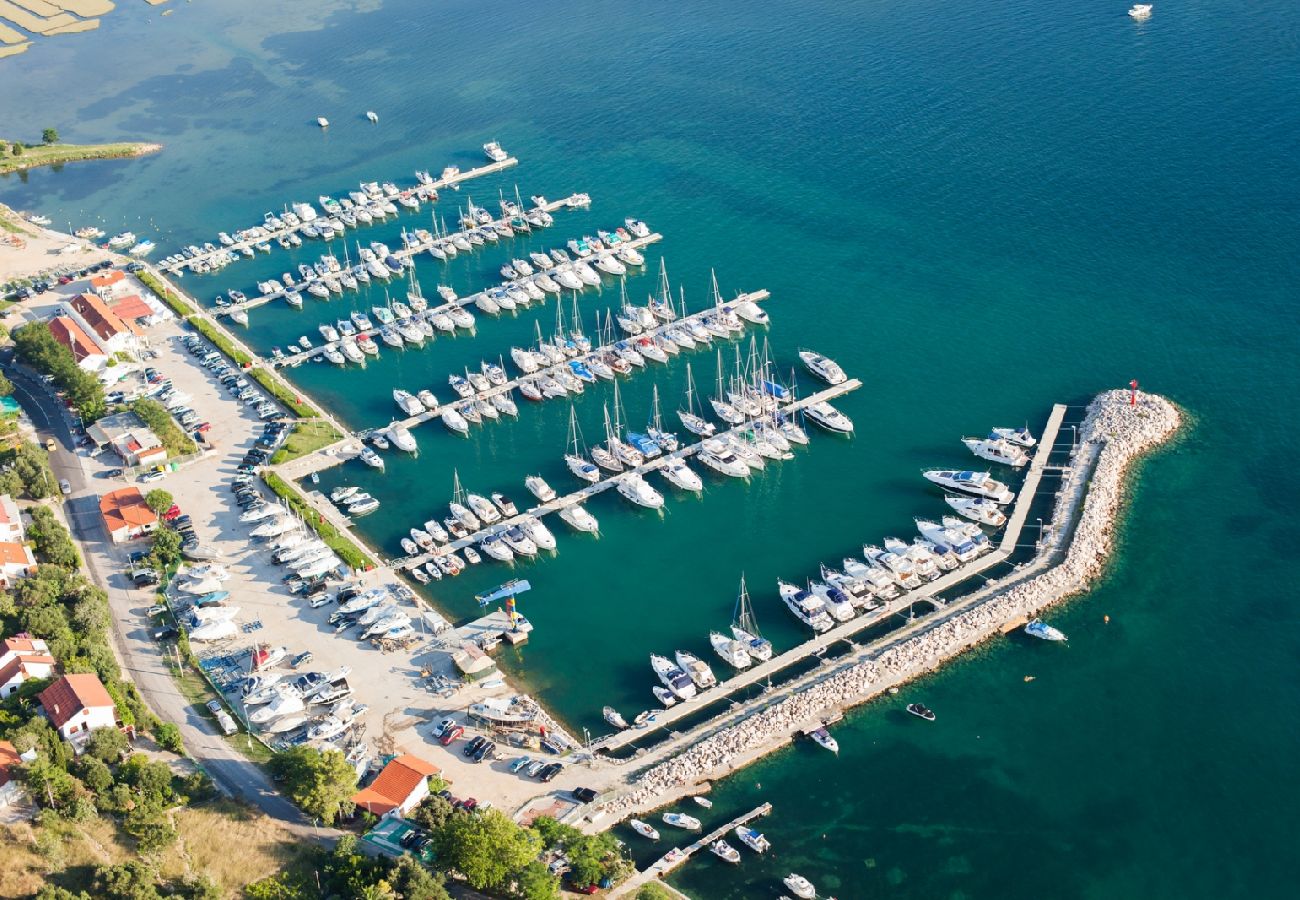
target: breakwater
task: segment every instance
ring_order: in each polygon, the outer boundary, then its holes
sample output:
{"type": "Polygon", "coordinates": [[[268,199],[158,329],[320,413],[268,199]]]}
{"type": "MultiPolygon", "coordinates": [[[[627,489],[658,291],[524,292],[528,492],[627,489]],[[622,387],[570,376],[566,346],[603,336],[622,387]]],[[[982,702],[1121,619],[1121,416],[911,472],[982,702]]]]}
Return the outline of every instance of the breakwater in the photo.
{"type": "Polygon", "coordinates": [[[1113,546],[1115,521],[1123,502],[1126,471],[1135,460],[1169,439],[1179,427],[1181,416],[1174,405],[1160,396],[1139,393],[1131,406],[1128,391],[1109,391],[1094,398],[1081,425],[1071,479],[1062,489],[1052,518],[1052,539],[1045,541],[1033,563],[954,605],[950,613],[926,624],[907,636],[885,638],[862,658],[739,723],[708,736],[671,758],[655,763],[632,777],[630,788],[604,805],[601,811],[612,820],[665,804],[700,782],[725,775],[786,743],[796,731],[933,669],[946,660],[999,633],[1009,623],[1021,621],[1086,588],[1100,574],[1113,546]],[[1080,501],[1083,509],[1071,530],[1080,501]]]}

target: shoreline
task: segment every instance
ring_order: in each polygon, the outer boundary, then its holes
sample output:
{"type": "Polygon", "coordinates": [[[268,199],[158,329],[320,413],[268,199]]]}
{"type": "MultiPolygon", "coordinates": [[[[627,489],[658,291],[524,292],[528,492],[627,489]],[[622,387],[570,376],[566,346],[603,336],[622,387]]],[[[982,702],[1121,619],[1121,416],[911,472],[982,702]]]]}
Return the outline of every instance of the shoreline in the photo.
{"type": "Polygon", "coordinates": [[[52,165],[59,165],[73,162],[144,157],[163,150],[163,144],[140,142],[80,145],[42,145],[26,150],[23,156],[15,157],[7,155],[0,159],[0,176],[52,165]],[[47,158],[28,158],[27,153],[37,154],[48,147],[51,151],[66,150],[65,154],[51,152],[47,158]]]}
{"type": "Polygon", "coordinates": [[[767,708],[761,717],[752,715],[631,776],[631,789],[601,806],[592,816],[594,829],[603,830],[626,818],[669,805],[787,745],[797,732],[871,700],[892,688],[939,669],[941,665],[1055,604],[1084,592],[1103,574],[1114,546],[1118,520],[1128,496],[1128,476],[1134,463],[1175,437],[1185,418],[1173,403],[1157,395],[1138,393],[1138,406],[1129,407],[1127,390],[1103,392],[1090,403],[1080,433],[1079,451],[1085,471],[1070,496],[1058,498],[1052,517],[1052,538],[1043,552],[1021,570],[969,596],[961,610],[941,619],[917,623],[916,632],[886,638],[886,646],[863,650],[863,656],[767,708]],[[1080,501],[1083,507],[1067,543],[1062,544],[1080,501]]]}

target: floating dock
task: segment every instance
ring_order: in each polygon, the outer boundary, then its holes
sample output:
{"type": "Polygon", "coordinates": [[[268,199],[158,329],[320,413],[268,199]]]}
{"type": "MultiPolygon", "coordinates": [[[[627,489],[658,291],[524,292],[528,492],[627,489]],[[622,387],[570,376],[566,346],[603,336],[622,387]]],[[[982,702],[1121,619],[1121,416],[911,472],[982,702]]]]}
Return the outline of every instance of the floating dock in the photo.
{"type": "MultiPolygon", "coordinates": [[[[300,232],[305,222],[295,226],[285,226],[279,229],[272,230],[264,228],[264,233],[255,239],[238,241],[210,252],[206,252],[170,265],[158,267],[170,274],[179,274],[199,263],[211,261],[232,251],[238,253],[244,248],[251,248],[257,243],[274,241],[287,234],[300,232]]],[[[429,185],[417,185],[409,190],[420,188],[439,190],[476,178],[497,173],[518,164],[518,158],[510,157],[504,160],[458,173],[453,177],[436,179],[429,185]]]]}
{"type": "MultiPolygon", "coordinates": [[[[674,848],[650,865],[611,890],[607,897],[612,898],[635,896],[636,891],[648,883],[662,878],[687,862],[693,855],[701,850],[706,850],[713,843],[731,833],[736,827],[746,825],[753,820],[770,814],[772,807],[770,803],[765,803],[715,829],[684,848],[674,848]]],[[[738,851],[743,854],[749,851],[742,848],[738,851]]]]}
{"type": "MultiPolygon", "coordinates": [[[[915,602],[926,601],[937,607],[947,606],[935,595],[1008,559],[1019,538],[1066,411],[1065,405],[1056,405],[1052,411],[1006,527],[1001,543],[996,549],[916,589],[905,593],[881,607],[842,623],[765,662],[758,663],[723,680],[719,684],[667,709],[657,711],[646,727],[624,729],[593,742],[590,749],[612,751],[636,743],[653,729],[670,729],[674,723],[740,690],[762,682],[795,664],[822,653],[829,647],[908,609],[915,602]]],[[[803,679],[797,679],[762,696],[765,701],[797,688],[803,679]]],[[[675,735],[672,743],[689,742],[689,735],[675,735]]],[[[697,727],[712,727],[714,722],[706,722],[697,727]]]]}
{"type": "MultiPolygon", "coordinates": [[[[643,475],[661,468],[671,460],[687,458],[699,451],[700,443],[692,443],[648,461],[639,467],[627,469],[570,493],[540,504],[516,516],[502,519],[463,538],[456,539],[432,551],[394,560],[389,564],[394,568],[404,568],[429,562],[434,558],[477,543],[487,535],[518,523],[526,516],[541,517],[584,502],[591,497],[615,487],[620,480],[633,473],[643,475]]],[[[862,387],[860,380],[851,379],[841,384],[834,386],[782,407],[784,412],[791,413],[820,402],[831,400],[862,387]]],[[[752,422],[717,432],[714,438],[751,428],[752,422]]]]}

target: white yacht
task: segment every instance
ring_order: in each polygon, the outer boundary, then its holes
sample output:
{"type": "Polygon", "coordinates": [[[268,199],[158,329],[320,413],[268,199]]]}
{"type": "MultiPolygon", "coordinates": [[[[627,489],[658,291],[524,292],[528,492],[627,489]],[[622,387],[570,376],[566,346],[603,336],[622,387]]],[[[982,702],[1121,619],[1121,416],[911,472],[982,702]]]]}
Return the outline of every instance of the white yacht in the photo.
{"type": "Polygon", "coordinates": [[[1000,527],[1006,523],[1006,515],[993,500],[955,495],[946,495],[945,500],[951,508],[962,516],[975,522],[995,528],[1000,527]]]}
{"type": "Polygon", "coordinates": [[[630,827],[638,834],[651,840],[658,840],[660,836],[659,832],[654,828],[645,822],[632,818],[629,822],[630,827]]]}
{"type": "Polygon", "coordinates": [[[738,669],[744,669],[751,665],[753,660],[747,651],[746,646],[736,639],[727,637],[720,632],[714,631],[710,633],[710,642],[715,652],[727,663],[738,669]]]}
{"type": "Polygon", "coordinates": [[[823,601],[808,592],[786,582],[778,581],[778,587],[780,595],[792,613],[804,623],[818,632],[827,631],[834,625],[823,601]]]}
{"type": "Polygon", "coordinates": [[[528,514],[521,519],[518,526],[536,545],[539,549],[548,550],[555,550],[557,545],[553,534],[539,518],[528,514]]]}
{"type": "Polygon", "coordinates": [[[672,458],[660,470],[664,477],[677,487],[683,490],[698,492],[702,490],[703,483],[698,474],[692,470],[682,458],[672,458]]]}
{"type": "Polygon", "coordinates": [[[736,455],[731,446],[727,443],[715,438],[709,438],[702,441],[696,457],[702,464],[720,474],[741,478],[748,478],[750,467],[736,455]]]}
{"type": "Polygon", "coordinates": [[[1034,447],[1037,442],[1027,425],[1017,429],[1006,427],[996,427],[991,429],[989,438],[1002,439],[1025,449],[1034,447]]]}
{"type": "Polygon", "coordinates": [[[972,522],[965,521],[955,516],[943,516],[941,522],[943,527],[964,536],[974,544],[978,553],[986,552],[992,549],[992,544],[987,536],[980,527],[972,522]]]}
{"type": "Polygon", "coordinates": [[[993,479],[988,472],[977,472],[969,470],[929,470],[922,473],[926,479],[943,487],[992,500],[1000,504],[1007,504],[1014,500],[1015,494],[1004,484],[993,479]]]}
{"type": "Polygon", "coordinates": [[[525,480],[525,486],[531,493],[544,503],[554,499],[558,495],[540,475],[528,475],[525,480]]]}
{"type": "Polygon", "coordinates": [[[824,429],[838,433],[848,434],[853,432],[854,428],[852,420],[848,416],[837,410],[826,401],[821,401],[805,408],[804,412],[807,418],[824,429]]]}
{"type": "Polygon", "coordinates": [[[729,863],[735,864],[739,864],[741,860],[740,853],[733,847],[724,840],[719,839],[709,845],[710,852],[729,863]]]}
{"type": "Polygon", "coordinates": [[[763,854],[771,847],[770,843],[763,834],[743,825],[737,825],[733,832],[740,841],[756,853],[763,854]]]}
{"type": "Polygon", "coordinates": [[[400,423],[394,422],[387,430],[388,436],[393,446],[405,452],[412,453],[417,452],[417,444],[409,429],[400,423]]]}
{"type": "Polygon", "coordinates": [[[666,657],[652,654],[650,658],[652,668],[662,683],[680,699],[686,700],[695,696],[697,692],[696,686],[688,674],[666,657]]]}
{"type": "Polygon", "coordinates": [[[963,437],[962,442],[977,457],[993,462],[1001,463],[1016,467],[1021,467],[1029,462],[1029,457],[1023,448],[1001,438],[971,438],[963,437]]]}
{"type": "Polygon", "coordinates": [[[677,650],[674,655],[678,666],[688,674],[691,679],[700,690],[705,690],[717,685],[717,679],[709,666],[697,657],[686,651],[677,650]]]}
{"type": "Polygon", "coordinates": [[[812,883],[802,876],[792,873],[783,878],[783,884],[800,900],[815,900],[816,896],[816,890],[812,883]]]}
{"type": "Polygon", "coordinates": [[[850,620],[854,617],[855,611],[850,598],[840,589],[824,583],[817,582],[810,585],[810,591],[814,596],[822,601],[826,609],[835,621],[841,622],[850,620]]]}
{"type": "Polygon", "coordinates": [[[839,750],[839,746],[836,740],[825,727],[821,727],[807,731],[807,736],[820,746],[834,753],[838,754],[839,750]]]}
{"type": "Polygon", "coordinates": [[[932,521],[918,518],[916,522],[918,530],[922,537],[936,545],[950,549],[956,556],[959,562],[963,563],[971,561],[979,555],[979,547],[963,531],[951,528],[932,521]]]}
{"type": "Polygon", "coordinates": [[[470,492],[466,497],[466,502],[475,515],[483,522],[489,524],[501,521],[502,515],[496,506],[488,498],[470,492]]]}
{"type": "Polygon", "coordinates": [[[487,158],[492,162],[502,162],[509,158],[508,155],[497,141],[491,141],[483,144],[483,150],[487,158]]]}
{"type": "Polygon", "coordinates": [[[1032,619],[1025,627],[1025,632],[1031,636],[1044,640],[1055,642],[1063,642],[1067,640],[1066,635],[1058,629],[1043,622],[1039,619],[1032,619]]]}
{"type": "Polygon", "coordinates": [[[914,589],[920,587],[922,583],[922,578],[917,572],[912,561],[897,553],[871,545],[864,545],[864,557],[890,573],[895,581],[905,589],[914,589]]]}
{"type": "Polygon", "coordinates": [[[441,421],[452,432],[463,436],[468,435],[469,427],[468,421],[452,406],[446,406],[440,414],[441,421]]]}
{"type": "Polygon", "coordinates": [[[663,814],[662,818],[665,823],[669,825],[691,831],[700,830],[702,826],[699,819],[687,814],[671,812],[663,814]]]}
{"type": "Polygon", "coordinates": [[[571,505],[559,510],[559,517],[576,530],[592,533],[598,533],[599,527],[597,519],[580,505],[571,505]]]}
{"type": "Polygon", "coordinates": [[[661,509],[664,504],[664,497],[639,475],[635,473],[627,473],[617,479],[616,489],[624,498],[637,505],[651,509],[661,509]]]}
{"type": "Polygon", "coordinates": [[[827,383],[833,385],[842,384],[847,380],[847,376],[839,365],[829,358],[810,350],[801,350],[798,355],[807,369],[818,378],[827,383]]]}

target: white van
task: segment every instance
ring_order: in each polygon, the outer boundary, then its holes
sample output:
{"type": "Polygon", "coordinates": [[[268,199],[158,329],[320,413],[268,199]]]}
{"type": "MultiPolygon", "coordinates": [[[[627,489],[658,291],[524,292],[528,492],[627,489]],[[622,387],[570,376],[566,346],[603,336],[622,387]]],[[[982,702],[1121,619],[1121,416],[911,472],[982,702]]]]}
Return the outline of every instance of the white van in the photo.
{"type": "Polygon", "coordinates": [[[223,710],[216,713],[216,720],[218,725],[226,736],[230,736],[238,733],[238,728],[235,722],[229,714],[223,710]]]}

